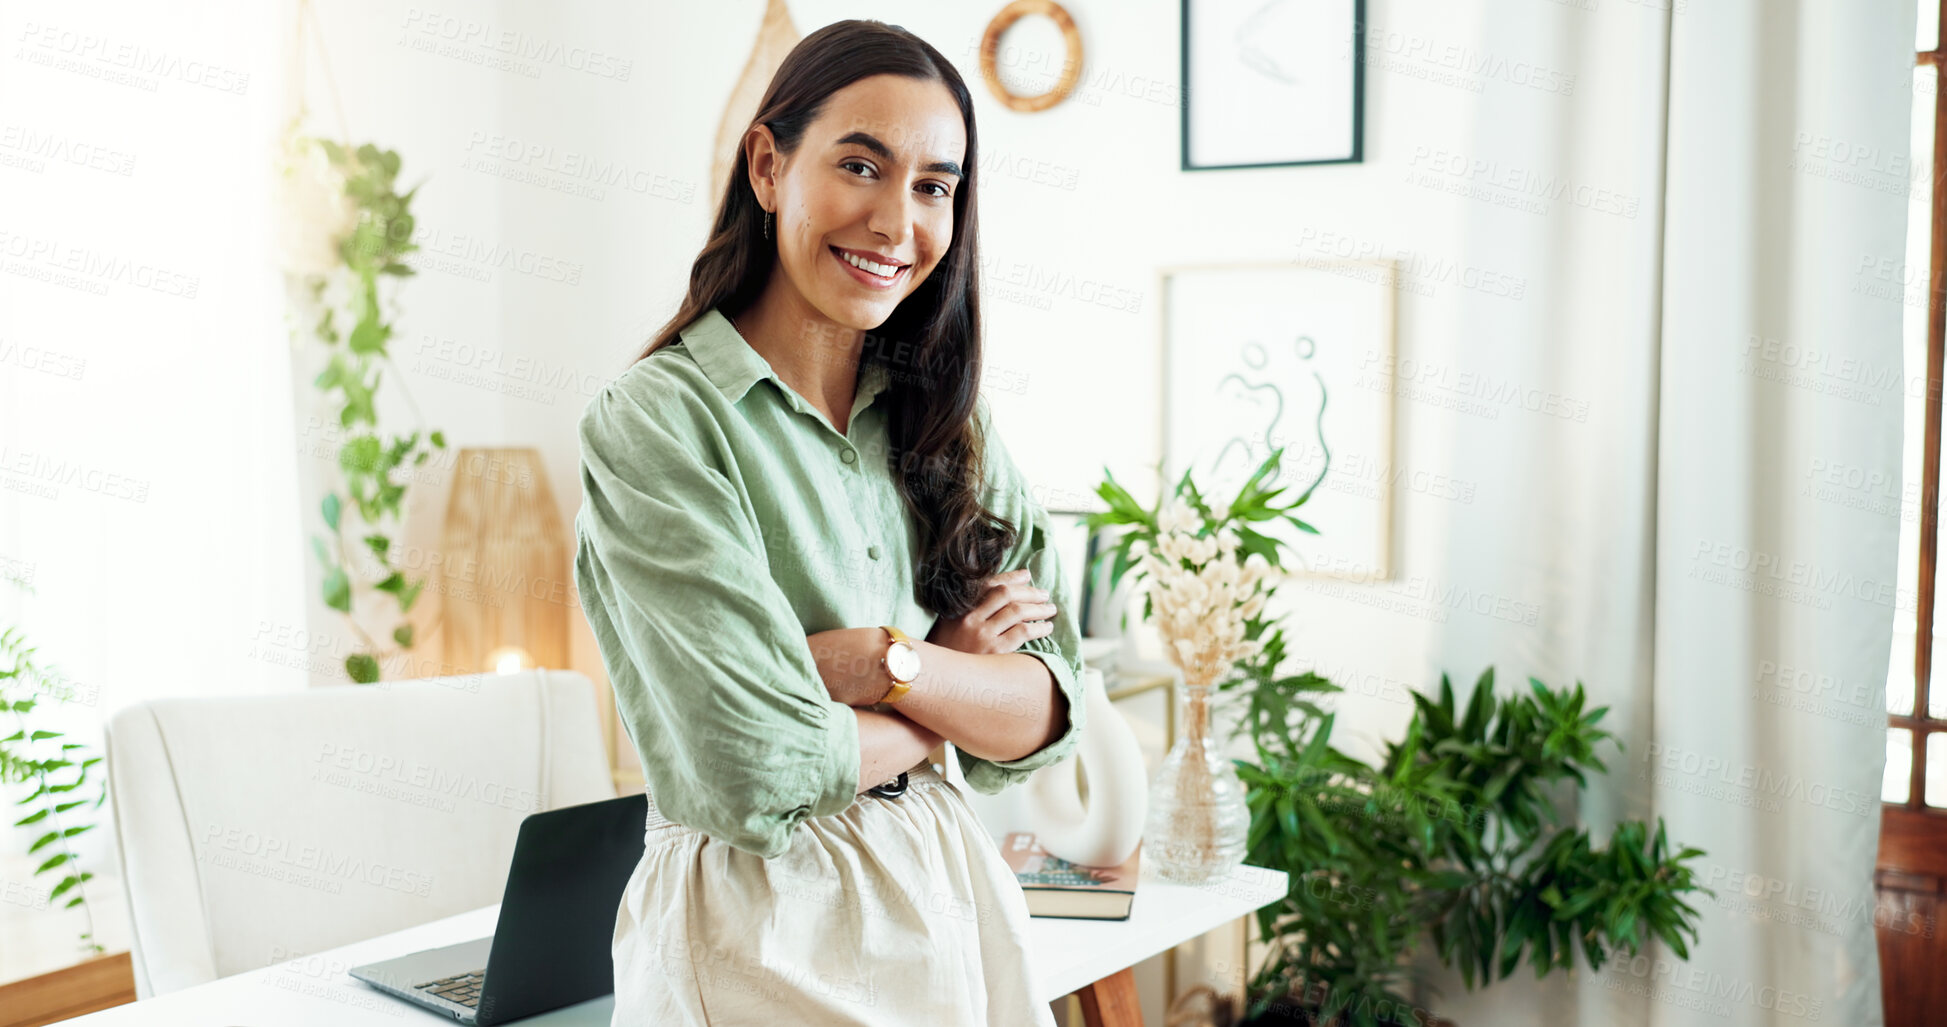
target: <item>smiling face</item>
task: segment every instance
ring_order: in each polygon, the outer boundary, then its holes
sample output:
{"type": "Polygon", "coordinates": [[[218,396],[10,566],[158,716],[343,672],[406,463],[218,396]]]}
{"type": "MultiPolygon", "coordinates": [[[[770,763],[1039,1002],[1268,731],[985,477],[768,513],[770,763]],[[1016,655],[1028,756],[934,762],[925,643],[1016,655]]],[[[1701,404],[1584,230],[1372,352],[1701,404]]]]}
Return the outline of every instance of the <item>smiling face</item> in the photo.
{"type": "Polygon", "coordinates": [[[808,126],[795,153],[780,161],[767,126],[751,129],[751,181],[760,202],[776,214],[776,242],[782,271],[799,300],[839,325],[862,331],[878,327],[932,273],[953,240],[955,197],[962,185],[966,132],[959,106],[943,83],[890,75],[875,75],[855,82],[832,94],[817,120],[808,126]]]}

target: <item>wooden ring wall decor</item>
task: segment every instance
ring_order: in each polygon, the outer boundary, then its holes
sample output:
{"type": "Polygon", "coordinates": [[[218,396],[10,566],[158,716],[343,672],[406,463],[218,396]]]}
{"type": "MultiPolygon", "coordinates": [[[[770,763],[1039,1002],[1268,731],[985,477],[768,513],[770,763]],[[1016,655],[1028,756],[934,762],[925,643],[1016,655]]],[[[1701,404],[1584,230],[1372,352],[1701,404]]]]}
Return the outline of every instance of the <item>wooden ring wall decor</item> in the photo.
{"type": "Polygon", "coordinates": [[[1082,41],[1075,22],[1066,10],[1053,0],[1013,0],[990,22],[981,41],[980,56],[981,73],[992,93],[1008,108],[1025,113],[1049,109],[1070,95],[1079,79],[1082,62],[1082,41]],[[1023,96],[1010,92],[999,79],[997,68],[997,54],[1000,36],[1017,21],[1030,15],[1042,15],[1051,19],[1062,32],[1066,52],[1060,80],[1051,91],[1037,96],[1023,96]]]}

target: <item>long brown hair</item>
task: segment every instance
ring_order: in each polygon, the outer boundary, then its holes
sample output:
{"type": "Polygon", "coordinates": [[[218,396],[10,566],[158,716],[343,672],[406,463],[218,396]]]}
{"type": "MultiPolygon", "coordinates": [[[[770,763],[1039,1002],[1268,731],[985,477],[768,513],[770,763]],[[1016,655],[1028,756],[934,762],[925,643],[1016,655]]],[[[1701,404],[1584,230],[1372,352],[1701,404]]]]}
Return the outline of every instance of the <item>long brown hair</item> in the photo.
{"type": "MultiPolygon", "coordinates": [[[[802,39],[785,58],[761,100],[752,124],[769,126],[780,154],[792,155],[832,94],[859,79],[884,73],[943,83],[960,105],[965,127],[964,177],[954,195],[954,233],[948,249],[931,274],[868,339],[860,361],[887,364],[891,385],[879,401],[888,404],[889,466],[921,541],[914,598],[939,617],[961,617],[982,596],[981,580],[994,573],[1016,540],[1017,527],[987,508],[982,501],[985,444],[974,416],[982,363],[978,288],[976,127],[970,93],[955,68],[935,48],[903,28],[874,20],[846,20],[824,26],[802,39]]],[[[733,318],[757,301],[778,261],[774,243],[763,236],[764,212],[749,184],[749,153],[740,145],[710,236],[693,264],[688,291],[676,315],[656,334],[639,359],[674,341],[681,330],[715,306],[733,318]]]]}

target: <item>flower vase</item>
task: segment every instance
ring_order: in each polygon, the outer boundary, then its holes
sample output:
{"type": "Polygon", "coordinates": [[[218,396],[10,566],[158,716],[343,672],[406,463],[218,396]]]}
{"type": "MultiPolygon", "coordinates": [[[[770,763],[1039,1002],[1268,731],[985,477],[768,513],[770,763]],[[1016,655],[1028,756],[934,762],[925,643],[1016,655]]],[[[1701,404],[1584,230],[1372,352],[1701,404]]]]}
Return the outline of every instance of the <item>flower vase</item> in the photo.
{"type": "Polygon", "coordinates": [[[1158,878],[1187,885],[1225,879],[1243,861],[1251,818],[1244,786],[1231,763],[1211,736],[1209,704],[1211,684],[1187,675],[1177,685],[1177,739],[1163,761],[1150,787],[1148,817],[1143,840],[1143,863],[1153,865],[1158,878]]]}

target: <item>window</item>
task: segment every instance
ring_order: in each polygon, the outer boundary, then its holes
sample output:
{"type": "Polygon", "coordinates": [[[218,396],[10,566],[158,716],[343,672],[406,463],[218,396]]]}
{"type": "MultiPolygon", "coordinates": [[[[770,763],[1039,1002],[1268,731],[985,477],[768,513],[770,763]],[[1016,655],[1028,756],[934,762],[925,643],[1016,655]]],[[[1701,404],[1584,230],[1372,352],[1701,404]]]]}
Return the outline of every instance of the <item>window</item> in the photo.
{"type": "Polygon", "coordinates": [[[1881,797],[1885,803],[1916,813],[1947,809],[1947,647],[1941,643],[1947,634],[1936,586],[1939,567],[1943,342],[1947,321],[1942,264],[1947,264],[1947,190],[1936,188],[1936,170],[1947,166],[1947,136],[1941,133],[1940,77],[1947,55],[1939,46],[1939,0],[1920,0],[1913,88],[1909,229],[1903,272],[1898,277],[1904,309],[1905,446],[1900,500],[1901,530],[1900,595],[1915,597],[1910,618],[1903,603],[1896,619],[1887,686],[1888,713],[1887,762],[1881,797]]]}

